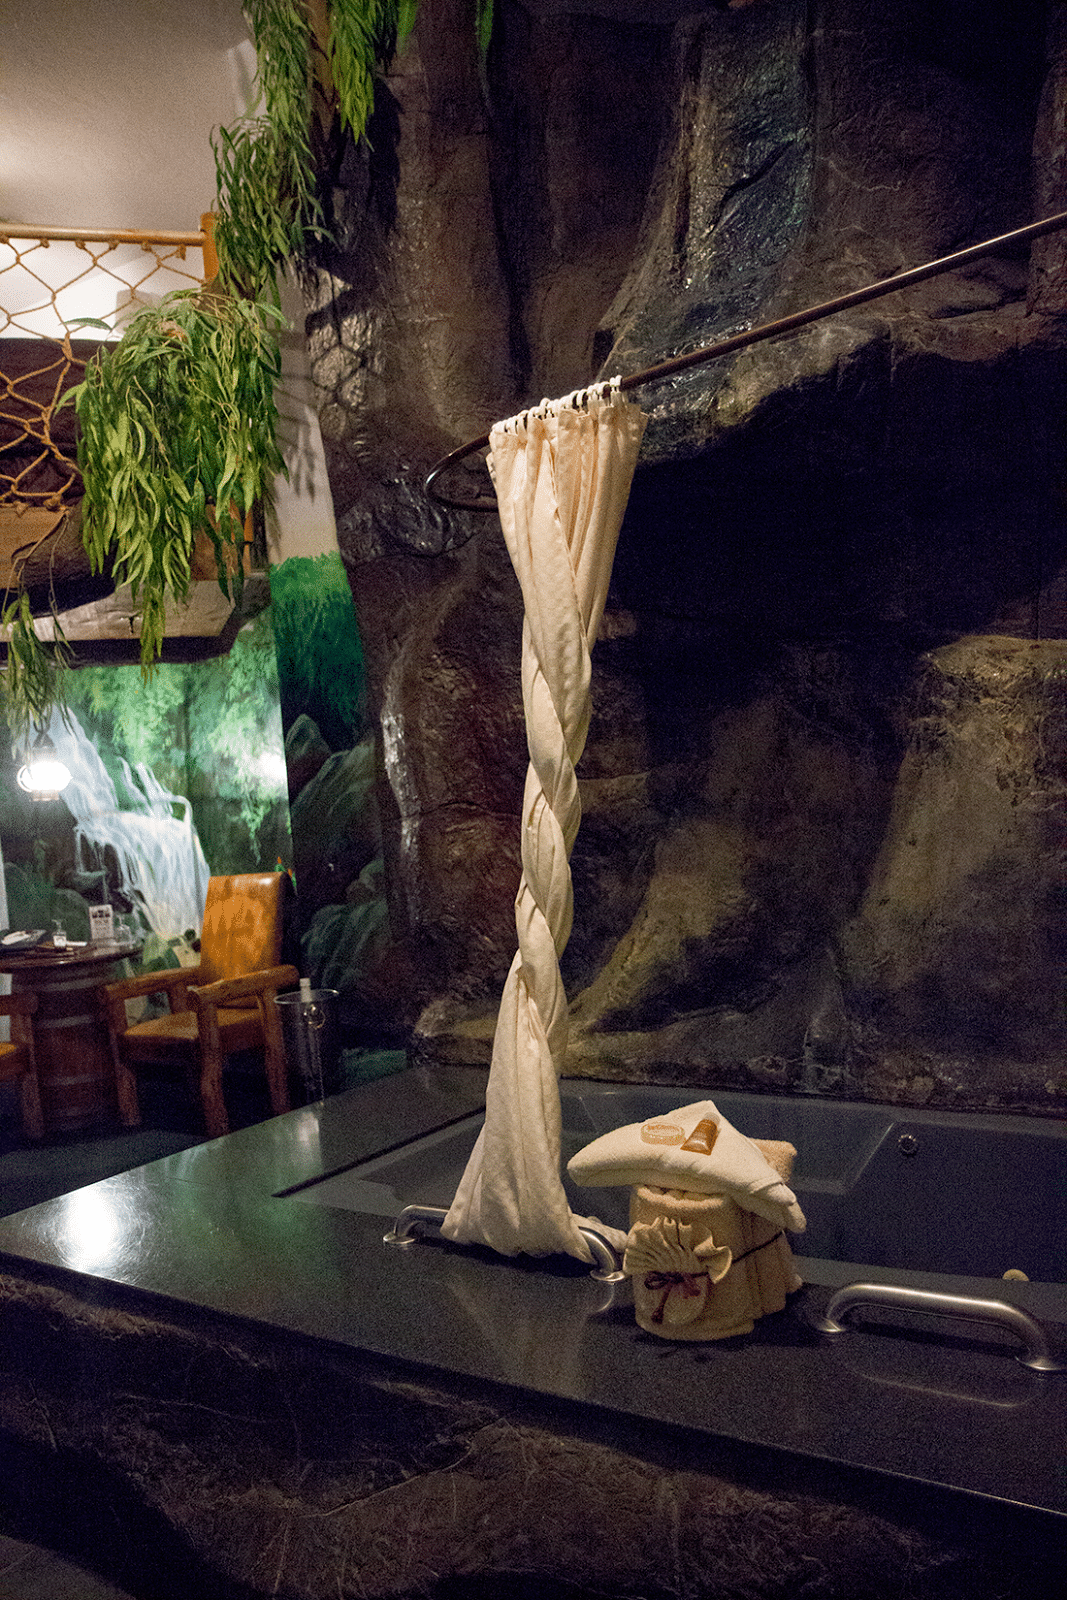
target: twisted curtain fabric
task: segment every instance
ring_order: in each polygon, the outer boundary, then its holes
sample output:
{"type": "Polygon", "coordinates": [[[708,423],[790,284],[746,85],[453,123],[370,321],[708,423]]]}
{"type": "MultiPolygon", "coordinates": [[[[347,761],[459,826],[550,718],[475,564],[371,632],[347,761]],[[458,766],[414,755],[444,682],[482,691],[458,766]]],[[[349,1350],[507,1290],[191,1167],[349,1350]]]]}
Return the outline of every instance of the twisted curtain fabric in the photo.
{"type": "Polygon", "coordinates": [[[564,1252],[586,1261],[593,1259],[567,1203],[560,1176],[561,1117],[558,1081],[566,1048],[568,1011],[558,963],[572,928],[572,889],[569,858],[581,818],[575,767],[585,745],[590,715],[590,652],[603,612],[615,550],[646,418],[618,392],[617,382],[608,389],[578,393],[499,424],[492,430],[490,462],[505,540],[525,601],[522,678],[530,763],[524,792],[521,845],[523,871],[516,899],[517,952],[501,998],[488,1086],[485,1123],[442,1228],[453,1241],[483,1243],[503,1254],[564,1252]]]}

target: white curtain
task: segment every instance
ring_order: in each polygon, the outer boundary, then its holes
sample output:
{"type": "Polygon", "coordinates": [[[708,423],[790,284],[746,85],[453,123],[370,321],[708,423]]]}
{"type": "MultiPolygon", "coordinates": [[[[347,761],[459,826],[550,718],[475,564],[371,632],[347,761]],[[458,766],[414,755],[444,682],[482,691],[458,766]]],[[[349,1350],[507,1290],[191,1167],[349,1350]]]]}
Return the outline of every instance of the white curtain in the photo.
{"type": "Polygon", "coordinates": [[[567,1043],[568,1011],[558,963],[572,928],[572,891],[569,857],[581,818],[575,766],[584,748],[590,716],[590,650],[600,624],[619,532],[647,418],[621,396],[616,381],[611,387],[581,392],[499,424],[492,430],[490,463],[505,539],[525,600],[522,676],[529,756],[521,829],[522,875],[516,900],[517,952],[502,994],[488,1085],[485,1123],[442,1228],[454,1241],[483,1243],[506,1255],[564,1252],[588,1262],[592,1257],[568,1206],[560,1175],[560,1105],[558,1082],[567,1043]]]}

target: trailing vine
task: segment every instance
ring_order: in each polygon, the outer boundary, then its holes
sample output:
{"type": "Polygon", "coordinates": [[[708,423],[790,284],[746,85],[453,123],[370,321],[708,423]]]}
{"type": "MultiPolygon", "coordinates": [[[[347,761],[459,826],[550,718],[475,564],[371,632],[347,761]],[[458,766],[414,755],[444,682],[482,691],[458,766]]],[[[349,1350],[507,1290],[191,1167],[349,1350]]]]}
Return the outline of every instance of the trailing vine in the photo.
{"type": "Polygon", "coordinates": [[[374,104],[374,78],[414,22],[416,0],[251,0],[249,0],[245,7],[256,48],[262,115],[218,134],[214,142],[219,198],[214,233],[220,276],[212,292],[181,291],[135,316],[117,346],[102,346],[73,397],[80,425],[79,462],[85,483],[82,535],[94,572],[110,562],[118,583],[130,583],[139,610],[142,669],[148,671],[161,653],[168,595],[181,602],[188,596],[195,536],[207,531],[214,545],[220,587],[240,599],[244,520],[257,501],[269,503],[274,477],[286,469],[275,439],[274,384],[280,373],[277,273],[290,259],[304,259],[323,218],[316,192],[313,103],[316,49],[329,65],[341,121],[357,139],[363,137],[374,104]],[[315,35],[324,17],[326,39],[315,35]]]}
{"type": "Polygon", "coordinates": [[[61,630],[56,623],[54,643],[47,643],[38,636],[28,594],[20,590],[7,597],[0,616],[0,626],[7,634],[7,660],[3,676],[3,714],[14,751],[21,750],[27,760],[34,733],[45,728],[55,707],[65,708],[63,677],[69,666],[70,652],[61,630]]]}
{"type": "Polygon", "coordinates": [[[276,274],[288,259],[304,257],[308,240],[321,224],[321,208],[317,199],[312,147],[311,60],[312,35],[307,6],[296,0],[249,0],[245,7],[257,55],[257,83],[262,114],[230,129],[221,128],[213,141],[218,195],[214,236],[223,286],[258,300],[276,296],[276,274]]]}
{"type": "Polygon", "coordinates": [[[387,64],[414,24],[418,0],[328,0],[327,56],[342,123],[357,141],[364,136],[374,105],[374,82],[377,69],[387,64]]]}
{"type": "Polygon", "coordinates": [[[310,165],[293,158],[293,146],[267,118],[258,118],[231,129],[220,128],[213,140],[219,197],[214,226],[214,240],[219,262],[220,284],[230,291],[257,300],[277,301],[277,274],[287,261],[304,259],[310,238],[321,230],[322,212],[312,181],[310,165]]]}
{"type": "Polygon", "coordinates": [[[275,328],[281,316],[271,305],[206,292],[180,291],[136,315],[118,345],[101,347],[73,395],[80,426],[79,463],[86,483],[81,534],[94,572],[111,563],[117,583],[130,583],[141,612],[141,660],[145,670],[158,658],[164,637],[166,596],[182,601],[188,596],[194,539],[205,531],[214,545],[219,583],[224,593],[240,600],[245,518],[257,501],[269,502],[275,477],[285,469],[275,438],[274,385],[281,372],[275,328]]]}
{"type": "Polygon", "coordinates": [[[475,0],[475,31],[479,54],[483,64],[487,55],[492,32],[494,8],[494,0],[475,0]]]}
{"type": "MultiPolygon", "coordinates": [[[[317,194],[316,85],[333,97],[341,124],[357,142],[364,138],[373,111],[375,80],[414,25],[418,0],[308,0],[247,0],[245,9],[256,49],[262,114],[230,129],[220,129],[214,142],[218,195],[215,239],[222,285],[231,290],[260,300],[274,297],[277,272],[289,261],[306,259],[312,241],[324,232],[323,210],[317,194]]],[[[487,0],[476,0],[480,16],[487,0]]]]}

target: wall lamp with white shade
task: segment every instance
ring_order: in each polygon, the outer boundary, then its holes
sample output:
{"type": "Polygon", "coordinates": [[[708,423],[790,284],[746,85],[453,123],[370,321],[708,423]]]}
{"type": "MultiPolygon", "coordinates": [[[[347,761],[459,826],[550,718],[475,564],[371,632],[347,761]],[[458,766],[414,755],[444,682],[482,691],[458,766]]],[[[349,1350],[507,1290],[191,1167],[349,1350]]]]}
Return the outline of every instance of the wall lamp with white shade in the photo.
{"type": "Polygon", "coordinates": [[[45,730],[41,728],[31,748],[27,762],[17,770],[16,780],[20,788],[33,799],[39,801],[55,800],[71,779],[71,773],[64,763],[59,760],[53,741],[45,730]]]}

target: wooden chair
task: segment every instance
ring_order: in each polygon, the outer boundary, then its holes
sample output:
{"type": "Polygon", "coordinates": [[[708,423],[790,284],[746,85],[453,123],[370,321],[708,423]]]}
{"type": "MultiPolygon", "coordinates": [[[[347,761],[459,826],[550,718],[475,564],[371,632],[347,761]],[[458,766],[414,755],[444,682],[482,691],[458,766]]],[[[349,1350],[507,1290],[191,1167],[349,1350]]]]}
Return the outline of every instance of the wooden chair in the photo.
{"type": "Polygon", "coordinates": [[[0,1081],[15,1081],[19,1082],[23,1128],[28,1139],[39,1140],[44,1137],[44,1125],[31,1022],[30,1017],[37,1007],[37,997],[31,993],[23,992],[0,997],[0,1016],[9,1016],[11,1020],[11,1042],[0,1042],[0,1081]]]}
{"type": "Polygon", "coordinates": [[[276,1115],[289,1109],[290,1102],[280,1018],[273,999],[279,989],[298,983],[297,968],[279,964],[282,938],[282,907],[287,878],[282,872],[210,878],[202,928],[200,963],[195,967],[156,972],[108,985],[104,992],[121,1121],[127,1126],[138,1126],[141,1121],[135,1069],[138,1063],[182,1061],[197,1074],[206,1128],[211,1138],[230,1131],[223,1094],[222,1075],[224,1059],[237,1050],[263,1048],[271,1106],[276,1115]],[[170,1012],[152,1020],[128,1023],[126,1002],[158,991],[167,994],[170,1012]]]}

